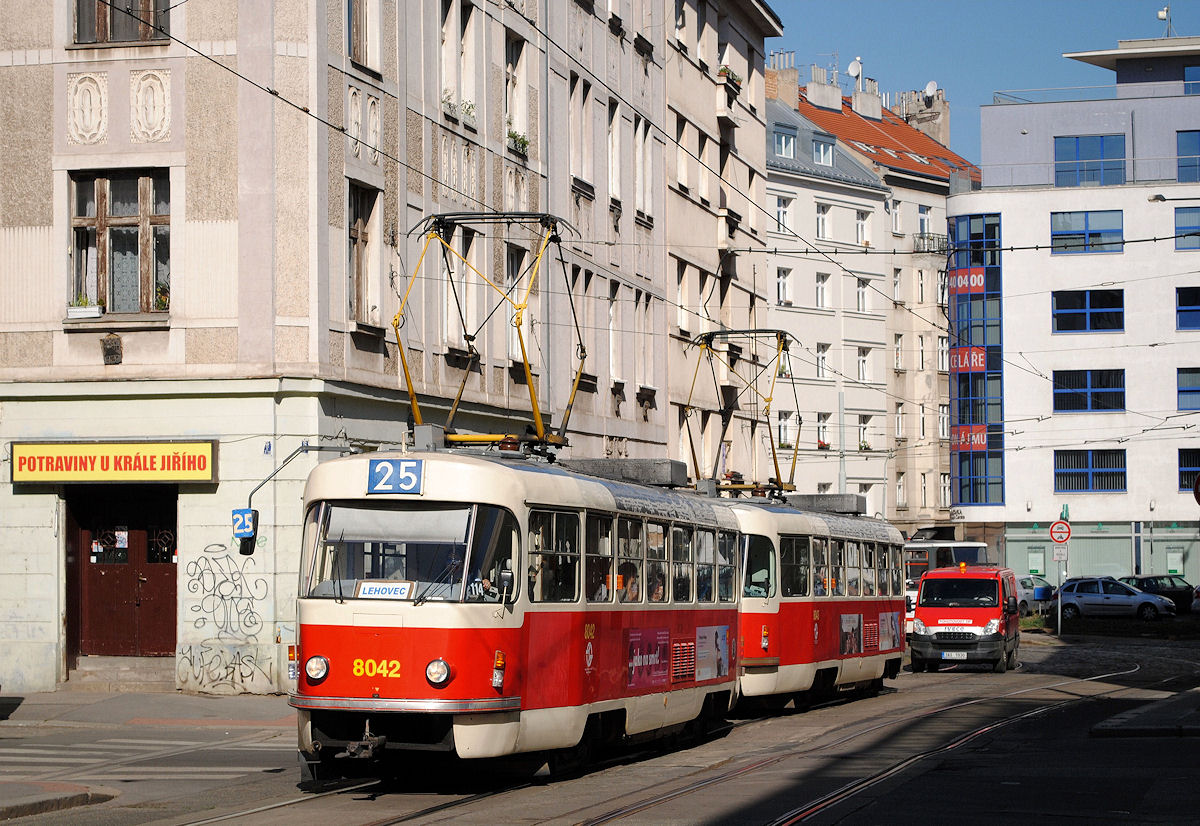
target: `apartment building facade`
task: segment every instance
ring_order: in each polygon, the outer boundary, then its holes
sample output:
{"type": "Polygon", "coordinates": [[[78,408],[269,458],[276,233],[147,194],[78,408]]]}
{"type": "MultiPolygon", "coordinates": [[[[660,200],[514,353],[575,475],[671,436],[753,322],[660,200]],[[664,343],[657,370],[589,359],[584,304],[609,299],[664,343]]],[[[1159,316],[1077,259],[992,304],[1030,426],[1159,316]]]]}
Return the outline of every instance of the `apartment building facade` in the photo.
{"type": "MultiPolygon", "coordinates": [[[[43,3],[0,26],[0,89],[6,98],[0,213],[0,435],[11,473],[0,488],[0,538],[9,549],[0,578],[7,605],[5,687],[23,691],[52,689],[97,656],[156,657],[180,689],[220,693],[281,691],[288,687],[303,479],[315,462],[340,452],[404,446],[412,413],[392,322],[398,311],[408,374],[426,420],[443,421],[461,392],[454,426],[461,432],[524,432],[533,408],[511,323],[516,309],[499,296],[529,285],[545,226],[521,213],[557,215],[561,246],[550,244],[521,313],[539,408],[551,428],[559,425],[582,354],[587,353],[567,435],[574,455],[660,456],[677,441],[668,399],[668,308],[676,292],[668,273],[667,100],[668,5],[656,0],[613,0],[607,3],[338,0],[316,5],[283,0],[201,5],[142,0],[126,10],[103,4],[43,3]],[[255,555],[238,555],[229,519],[251,499],[261,522],[255,555]],[[514,219],[480,224],[459,214],[484,212],[514,219]],[[429,234],[433,215],[460,215],[436,225],[449,250],[429,234]]],[[[772,16],[758,3],[709,3],[713,47],[722,21],[772,16]]],[[[730,62],[746,48],[763,53],[753,26],[748,40],[721,41],[730,62]]],[[[715,213],[695,244],[713,243],[715,213]]],[[[705,74],[714,93],[721,82],[714,63],[705,74]]]]}
{"type": "Polygon", "coordinates": [[[1052,582],[1068,575],[1178,573],[1193,581],[1200,577],[1197,507],[1193,494],[1200,461],[1192,426],[1200,377],[1195,355],[1200,326],[1200,283],[1195,274],[1200,186],[1200,42],[1197,37],[1122,41],[1114,48],[1063,55],[1111,72],[1114,84],[1048,92],[1044,99],[1001,93],[982,112],[982,190],[951,196],[948,208],[954,258],[950,267],[950,303],[954,337],[951,359],[953,496],[967,529],[1003,547],[1010,568],[1044,573],[1052,582]],[[1048,527],[1059,519],[1070,523],[1070,539],[1061,545],[1051,540],[1048,527]]]}

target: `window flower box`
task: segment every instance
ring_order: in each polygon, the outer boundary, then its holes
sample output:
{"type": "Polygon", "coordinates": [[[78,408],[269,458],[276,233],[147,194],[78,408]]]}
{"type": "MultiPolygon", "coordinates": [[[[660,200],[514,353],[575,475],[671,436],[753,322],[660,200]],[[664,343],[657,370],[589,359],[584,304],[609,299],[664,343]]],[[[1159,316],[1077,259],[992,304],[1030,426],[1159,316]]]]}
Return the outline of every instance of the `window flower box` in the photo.
{"type": "Polygon", "coordinates": [[[67,318],[72,319],[98,318],[103,314],[104,308],[102,305],[77,303],[67,306],[67,318]]]}
{"type": "Polygon", "coordinates": [[[828,442],[821,440],[817,440],[817,449],[827,451],[831,448],[828,442]]]}

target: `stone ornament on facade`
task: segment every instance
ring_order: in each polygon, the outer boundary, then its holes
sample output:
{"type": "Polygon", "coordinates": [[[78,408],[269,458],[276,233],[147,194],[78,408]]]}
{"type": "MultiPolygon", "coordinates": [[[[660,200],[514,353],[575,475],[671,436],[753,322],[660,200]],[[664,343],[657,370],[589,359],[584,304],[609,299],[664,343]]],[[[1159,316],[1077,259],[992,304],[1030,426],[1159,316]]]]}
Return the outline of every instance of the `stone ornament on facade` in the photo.
{"type": "Polygon", "coordinates": [[[362,93],[360,89],[352,86],[349,87],[348,120],[347,135],[351,140],[351,149],[354,156],[359,158],[361,149],[362,105],[362,93]]]}
{"type": "Polygon", "coordinates": [[[69,144],[97,144],[106,142],[108,121],[107,102],[107,73],[70,73],[67,78],[67,139],[69,144]]]}
{"type": "Polygon", "coordinates": [[[367,96],[367,138],[370,160],[374,164],[378,164],[380,155],[379,149],[380,139],[380,129],[379,98],[372,96],[367,96]]]}
{"type": "Polygon", "coordinates": [[[131,143],[169,142],[171,136],[170,69],[135,71],[130,73],[131,129],[131,143]]]}

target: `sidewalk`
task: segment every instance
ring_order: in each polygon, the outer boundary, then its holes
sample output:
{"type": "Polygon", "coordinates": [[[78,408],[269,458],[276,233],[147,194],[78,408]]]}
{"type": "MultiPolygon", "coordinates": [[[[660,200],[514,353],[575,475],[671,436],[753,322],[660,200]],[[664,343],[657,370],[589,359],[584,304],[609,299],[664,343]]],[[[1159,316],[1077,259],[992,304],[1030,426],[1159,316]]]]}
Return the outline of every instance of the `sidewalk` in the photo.
{"type": "MultiPolygon", "coordinates": [[[[295,712],[288,706],[286,695],[198,695],[179,692],[143,693],[119,693],[61,690],[18,697],[0,696],[0,735],[13,734],[12,729],[24,729],[27,736],[39,729],[96,728],[131,726],[162,727],[210,727],[231,730],[241,728],[270,728],[295,729],[295,712]]],[[[113,792],[69,783],[28,781],[8,782],[0,779],[0,821],[104,801],[116,796],[113,792]]]]}

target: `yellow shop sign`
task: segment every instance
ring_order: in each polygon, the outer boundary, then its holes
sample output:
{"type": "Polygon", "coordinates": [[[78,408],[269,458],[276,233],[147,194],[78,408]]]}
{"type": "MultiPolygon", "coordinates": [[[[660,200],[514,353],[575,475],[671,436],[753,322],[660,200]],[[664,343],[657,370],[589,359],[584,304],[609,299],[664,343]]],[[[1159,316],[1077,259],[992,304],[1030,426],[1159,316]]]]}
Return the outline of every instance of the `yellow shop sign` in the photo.
{"type": "Polygon", "coordinates": [[[119,442],[12,442],[12,483],[119,482],[217,482],[217,441],[119,442]]]}

